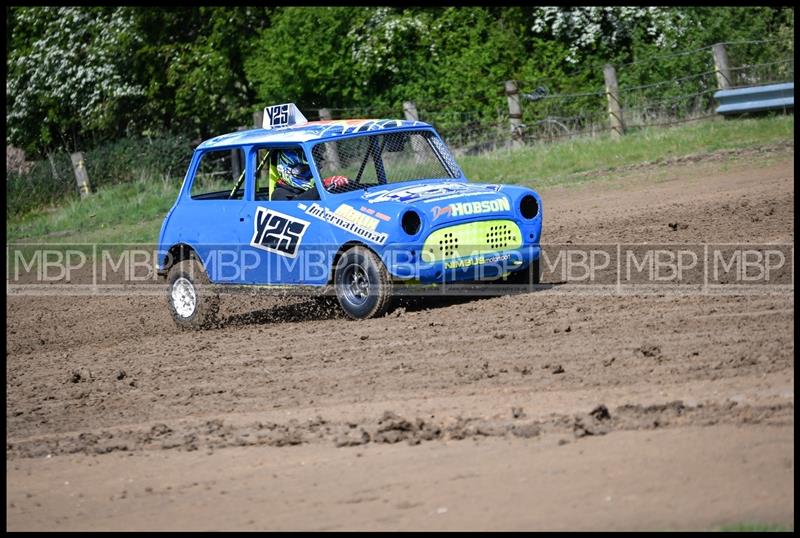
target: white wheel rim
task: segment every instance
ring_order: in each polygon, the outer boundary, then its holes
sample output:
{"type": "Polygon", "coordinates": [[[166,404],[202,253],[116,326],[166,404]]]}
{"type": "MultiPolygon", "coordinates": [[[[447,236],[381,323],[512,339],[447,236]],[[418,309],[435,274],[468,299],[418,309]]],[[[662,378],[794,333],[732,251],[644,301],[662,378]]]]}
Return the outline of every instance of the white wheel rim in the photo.
{"type": "Polygon", "coordinates": [[[176,280],[173,284],[171,294],[172,302],[175,309],[179,316],[186,318],[190,317],[194,312],[196,308],[196,295],[194,287],[190,281],[183,277],[176,280]]]}

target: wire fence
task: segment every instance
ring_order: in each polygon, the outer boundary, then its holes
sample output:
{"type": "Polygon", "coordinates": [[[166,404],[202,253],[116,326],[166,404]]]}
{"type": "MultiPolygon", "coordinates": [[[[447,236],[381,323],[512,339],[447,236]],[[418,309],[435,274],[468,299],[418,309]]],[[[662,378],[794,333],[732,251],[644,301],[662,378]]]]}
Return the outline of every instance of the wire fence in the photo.
{"type": "MultiPolygon", "coordinates": [[[[712,46],[645,59],[617,66],[618,98],[625,129],[673,125],[713,117],[717,103],[713,95],[719,88],[712,46]],[[665,73],[675,71],[688,73],[678,77],[669,77],[665,73]]],[[[576,136],[591,136],[610,131],[607,91],[601,78],[597,83],[596,90],[565,93],[553,92],[544,85],[537,85],[535,81],[517,81],[523,106],[523,143],[542,142],[576,136]]],[[[777,40],[756,41],[723,43],[728,52],[730,87],[734,88],[794,81],[793,43],[777,40]],[[769,61],[761,61],[767,56],[763,49],[765,44],[787,44],[776,49],[784,55],[769,61]]],[[[594,67],[598,73],[602,71],[599,65],[594,67]]]]}
{"type": "MultiPolygon", "coordinates": [[[[603,64],[589,65],[569,79],[552,77],[535,80],[515,80],[521,113],[516,129],[512,128],[508,97],[502,90],[502,81],[497,84],[498,92],[480,98],[482,105],[470,110],[460,110],[444,102],[416,102],[418,119],[433,125],[456,154],[473,154],[521,144],[538,144],[580,136],[596,136],[610,131],[609,100],[603,76],[603,64]],[[579,79],[585,87],[575,87],[579,79]]],[[[713,53],[714,45],[643,58],[617,65],[618,97],[625,129],[673,125],[713,117],[717,103],[713,95],[719,89],[718,70],[713,53]],[[676,72],[687,74],[675,77],[676,72]]],[[[734,88],[794,81],[794,39],[766,39],[722,43],[729,58],[729,87],[734,88]]],[[[328,108],[331,119],[354,118],[397,118],[400,107],[328,108]]],[[[320,119],[320,110],[308,110],[308,119],[320,119]]]]}
{"type": "MultiPolygon", "coordinates": [[[[303,113],[311,121],[323,119],[348,119],[415,118],[433,125],[456,155],[474,154],[522,145],[543,144],[572,138],[604,135],[612,130],[609,114],[609,99],[604,80],[604,65],[600,63],[583,67],[571,76],[550,76],[532,80],[512,80],[515,93],[507,95],[504,81],[496,81],[496,91],[463,97],[461,103],[471,103],[471,109],[446,101],[417,100],[413,112],[403,104],[360,107],[304,109],[303,113]],[[511,101],[519,104],[518,108],[510,107],[511,101]]],[[[712,46],[642,58],[615,65],[618,85],[617,100],[625,130],[674,125],[714,117],[717,104],[713,94],[720,89],[720,74],[712,46]]],[[[92,151],[87,156],[87,170],[95,186],[129,181],[147,175],[170,177],[185,169],[192,144],[181,137],[147,141],[125,139],[92,151]]],[[[7,147],[7,207],[14,214],[75,194],[75,183],[69,154],[59,154],[35,163],[26,162],[24,153],[15,156],[7,147]]],[[[794,81],[794,40],[787,38],[722,43],[727,55],[726,83],[730,89],[794,81]]]]}

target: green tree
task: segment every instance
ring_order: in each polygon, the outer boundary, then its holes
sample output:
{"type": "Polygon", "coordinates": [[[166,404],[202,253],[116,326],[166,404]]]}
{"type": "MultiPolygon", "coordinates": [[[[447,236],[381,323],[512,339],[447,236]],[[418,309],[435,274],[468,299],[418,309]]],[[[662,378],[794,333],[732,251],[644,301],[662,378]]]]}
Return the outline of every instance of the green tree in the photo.
{"type": "Polygon", "coordinates": [[[55,148],[86,149],[101,142],[125,136],[171,132],[198,138],[249,124],[255,96],[244,73],[244,60],[254,39],[269,23],[270,9],[247,7],[223,8],[174,8],[162,9],[83,7],[55,8],[10,8],[7,14],[8,79],[7,84],[7,104],[8,142],[24,147],[28,152],[42,154],[55,148]]]}
{"type": "Polygon", "coordinates": [[[710,44],[729,41],[728,52],[739,82],[793,80],[793,7],[464,7],[460,8],[336,7],[299,7],[265,8],[235,6],[187,8],[19,7],[7,9],[7,141],[39,155],[56,147],[79,149],[124,137],[181,134],[195,141],[251,123],[251,113],[270,103],[295,102],[305,111],[321,108],[358,108],[339,115],[400,116],[402,101],[415,100],[422,119],[464,137],[494,125],[505,130],[507,109],[501,85],[508,79],[519,80],[521,92],[530,94],[540,86],[548,89],[550,98],[524,104],[525,122],[548,116],[604,115],[602,64],[614,63],[627,105],[636,107],[652,102],[670,103],[692,92],[708,102],[715,86],[710,44]],[[591,94],[557,99],[554,94],[591,94]]]}
{"type": "Polygon", "coordinates": [[[244,64],[247,77],[255,89],[259,107],[271,103],[295,102],[301,108],[311,108],[349,106],[360,103],[363,95],[363,82],[357,78],[351,54],[353,38],[347,34],[351,28],[365,23],[370,12],[368,8],[336,7],[322,7],[314,8],[290,7],[281,9],[274,14],[270,25],[257,38],[244,64]]]}
{"type": "Polygon", "coordinates": [[[203,139],[221,131],[233,130],[240,125],[250,125],[255,94],[244,71],[244,59],[249,56],[251,44],[270,20],[270,10],[266,8],[242,7],[226,8],[203,7],[197,8],[136,9],[134,15],[134,25],[143,37],[144,45],[136,51],[134,74],[136,79],[146,90],[146,98],[135,128],[142,132],[174,131],[203,139]]]}
{"type": "Polygon", "coordinates": [[[8,142],[21,146],[31,152],[42,152],[54,147],[78,148],[90,132],[118,133],[123,120],[118,114],[143,94],[142,88],[128,78],[126,70],[131,60],[130,50],[138,45],[139,37],[131,28],[130,12],[123,8],[32,7],[11,9],[8,22],[7,137],[8,142]]]}

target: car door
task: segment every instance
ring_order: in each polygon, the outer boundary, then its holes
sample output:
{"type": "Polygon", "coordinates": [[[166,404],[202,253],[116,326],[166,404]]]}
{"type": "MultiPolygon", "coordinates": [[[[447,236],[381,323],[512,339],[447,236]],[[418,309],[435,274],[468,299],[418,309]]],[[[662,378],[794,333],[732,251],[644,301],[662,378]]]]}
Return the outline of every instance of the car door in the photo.
{"type": "Polygon", "coordinates": [[[240,149],[206,150],[202,155],[191,179],[191,184],[171,218],[174,226],[180,231],[176,240],[191,245],[199,256],[211,281],[220,284],[242,283],[241,272],[238,267],[239,245],[237,230],[241,213],[244,207],[245,183],[237,162],[243,162],[244,152],[240,149]]]}
{"type": "Polygon", "coordinates": [[[333,238],[327,223],[310,215],[307,211],[320,200],[270,200],[269,171],[274,162],[275,153],[281,148],[253,148],[248,156],[248,165],[253,170],[252,179],[253,188],[249,190],[240,217],[240,229],[239,242],[244,281],[251,284],[276,285],[322,285],[326,283],[330,266],[329,261],[333,238]]]}

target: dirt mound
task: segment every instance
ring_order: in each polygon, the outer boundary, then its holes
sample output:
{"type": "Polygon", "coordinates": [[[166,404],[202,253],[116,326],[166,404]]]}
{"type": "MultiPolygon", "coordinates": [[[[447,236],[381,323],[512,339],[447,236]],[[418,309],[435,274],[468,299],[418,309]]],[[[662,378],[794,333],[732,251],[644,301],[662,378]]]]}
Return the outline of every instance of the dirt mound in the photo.
{"type": "Polygon", "coordinates": [[[7,458],[48,456],[70,454],[102,454],[117,451],[158,450],[213,450],[228,447],[255,446],[261,445],[279,447],[313,443],[333,444],[337,447],[404,442],[411,445],[434,440],[459,440],[478,437],[507,437],[533,438],[543,433],[555,433],[577,438],[625,430],[637,430],[718,424],[752,424],[793,425],[793,403],[765,405],[739,405],[736,401],[686,404],[681,400],[662,404],[626,404],[611,411],[602,403],[589,412],[567,415],[553,414],[538,420],[522,420],[513,416],[488,418],[459,416],[443,418],[431,417],[406,418],[391,411],[385,411],[379,418],[341,421],[329,421],[320,416],[302,421],[294,419],[282,424],[268,421],[234,425],[219,419],[196,422],[179,421],[170,425],[159,423],[137,429],[119,429],[31,438],[18,442],[7,442],[7,458]]]}

